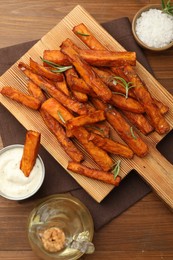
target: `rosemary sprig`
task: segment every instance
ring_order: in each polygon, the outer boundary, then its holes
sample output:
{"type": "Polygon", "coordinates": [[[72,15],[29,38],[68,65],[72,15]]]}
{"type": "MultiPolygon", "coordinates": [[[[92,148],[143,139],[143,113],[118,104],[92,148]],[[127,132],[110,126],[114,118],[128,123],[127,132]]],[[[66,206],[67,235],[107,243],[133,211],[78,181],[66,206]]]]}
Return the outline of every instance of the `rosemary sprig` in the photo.
{"type": "Polygon", "coordinates": [[[72,66],[62,66],[60,67],[56,68],[58,69],[52,70],[50,70],[54,73],[61,73],[67,71],[67,70],[72,68],[72,66]]]}
{"type": "Polygon", "coordinates": [[[171,0],[168,0],[166,4],[165,1],[166,0],[161,0],[162,6],[162,10],[165,14],[166,13],[170,15],[173,15],[173,3],[171,3],[171,0]]]}
{"type": "Polygon", "coordinates": [[[77,31],[76,33],[82,36],[91,36],[88,34],[77,31]]]}
{"type": "Polygon", "coordinates": [[[96,126],[94,126],[88,125],[90,126],[86,126],[86,128],[89,128],[97,131],[103,134],[103,129],[100,128],[96,126]]]}
{"type": "Polygon", "coordinates": [[[46,63],[52,67],[56,69],[54,69],[50,70],[54,73],[61,73],[66,71],[67,70],[72,68],[71,64],[70,66],[62,66],[53,62],[50,61],[42,58],[43,57],[40,57],[42,61],[46,63]]]}
{"type": "Polygon", "coordinates": [[[114,178],[115,180],[118,175],[120,170],[121,163],[121,160],[118,160],[113,170],[112,171],[113,176],[114,174],[114,178]]]}
{"type": "Polygon", "coordinates": [[[113,84],[116,85],[117,83],[124,87],[125,89],[125,94],[126,92],[125,97],[128,98],[128,94],[130,89],[134,87],[132,84],[134,83],[130,82],[126,82],[126,80],[121,77],[117,76],[114,76],[113,79],[113,84]]]}
{"type": "Polygon", "coordinates": [[[62,115],[60,111],[57,111],[58,115],[60,119],[63,123],[67,123],[66,122],[62,115]]]}
{"type": "Polygon", "coordinates": [[[133,127],[131,125],[130,130],[131,134],[134,139],[136,140],[137,138],[134,133],[133,127]]]}
{"type": "Polygon", "coordinates": [[[119,95],[126,97],[126,94],[119,92],[114,92],[114,91],[111,93],[119,95]]]}

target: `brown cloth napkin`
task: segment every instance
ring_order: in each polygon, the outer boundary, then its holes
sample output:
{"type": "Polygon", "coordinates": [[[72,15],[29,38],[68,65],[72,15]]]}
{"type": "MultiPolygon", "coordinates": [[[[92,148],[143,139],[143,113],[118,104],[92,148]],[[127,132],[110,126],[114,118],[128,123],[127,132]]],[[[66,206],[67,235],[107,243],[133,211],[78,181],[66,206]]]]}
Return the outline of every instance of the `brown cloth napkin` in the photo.
{"type": "MultiPolygon", "coordinates": [[[[58,193],[71,192],[72,195],[78,198],[87,206],[90,211],[94,221],[95,230],[97,230],[103,226],[150,192],[150,188],[135,171],[131,171],[122,181],[119,187],[112,190],[108,196],[100,203],[97,203],[84,189],[80,187],[72,177],[65,172],[65,171],[51,155],[41,146],[39,153],[44,161],[46,170],[46,174],[44,182],[40,190],[31,199],[36,199],[58,193]]],[[[136,43],[132,35],[131,29],[131,25],[128,18],[123,18],[103,24],[103,27],[121,44],[128,50],[136,51],[138,60],[151,72],[152,71],[147,61],[140,48],[136,43]]],[[[0,104],[0,132],[4,146],[19,143],[23,144],[25,138],[26,130],[13,116],[9,111],[0,104]]],[[[31,48],[36,41],[35,41],[25,43],[1,49],[0,52],[0,74],[2,74],[13,64],[30,48],[31,48]]]]}

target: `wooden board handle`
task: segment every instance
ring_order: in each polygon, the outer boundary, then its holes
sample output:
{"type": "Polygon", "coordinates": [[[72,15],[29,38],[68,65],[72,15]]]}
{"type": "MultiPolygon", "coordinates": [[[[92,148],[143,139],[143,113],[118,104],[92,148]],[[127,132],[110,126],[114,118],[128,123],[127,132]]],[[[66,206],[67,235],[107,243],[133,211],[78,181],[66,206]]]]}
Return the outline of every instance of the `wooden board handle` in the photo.
{"type": "Polygon", "coordinates": [[[143,177],[143,179],[147,181],[147,182],[166,203],[173,209],[173,166],[156,148],[152,147],[150,147],[150,154],[141,160],[140,158],[139,160],[139,164],[137,161],[136,169],[139,174],[143,177]]]}

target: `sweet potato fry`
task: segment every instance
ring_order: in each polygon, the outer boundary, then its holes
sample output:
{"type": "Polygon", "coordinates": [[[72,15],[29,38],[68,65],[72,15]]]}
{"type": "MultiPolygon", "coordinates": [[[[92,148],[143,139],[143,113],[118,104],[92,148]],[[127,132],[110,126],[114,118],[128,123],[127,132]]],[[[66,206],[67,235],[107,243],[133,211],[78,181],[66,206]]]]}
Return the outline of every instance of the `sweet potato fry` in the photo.
{"type": "Polygon", "coordinates": [[[30,80],[29,79],[27,86],[29,93],[33,96],[39,100],[40,100],[41,103],[43,103],[47,98],[45,94],[40,87],[30,80]]]}
{"type": "Polygon", "coordinates": [[[121,156],[125,158],[131,159],[133,156],[133,152],[129,147],[125,145],[108,138],[105,138],[91,132],[89,140],[92,140],[94,144],[101,148],[109,153],[114,154],[121,156]]]}
{"type": "Polygon", "coordinates": [[[113,161],[109,155],[102,149],[97,146],[91,141],[89,141],[89,137],[90,135],[88,131],[83,127],[81,126],[82,127],[78,127],[74,128],[71,130],[73,134],[76,138],[83,146],[88,153],[93,159],[97,164],[97,165],[101,167],[101,169],[105,171],[109,171],[112,167],[113,165],[113,161]]]}
{"type": "Polygon", "coordinates": [[[88,100],[88,96],[84,93],[73,90],[72,93],[75,99],[82,103],[86,103],[88,100]]]}
{"type": "MultiPolygon", "coordinates": [[[[62,43],[60,47],[61,49],[62,45],[64,47],[70,47],[76,51],[74,52],[77,52],[78,53],[80,49],[70,38],[66,38],[62,43]]],[[[67,57],[69,58],[68,54],[67,57]]],[[[70,58],[69,61],[71,62],[70,58]]]]}
{"type": "Polygon", "coordinates": [[[102,181],[106,183],[111,184],[115,186],[118,186],[121,180],[121,177],[119,176],[118,175],[115,179],[111,172],[102,171],[90,168],[79,163],[73,162],[69,162],[67,168],[69,170],[75,173],[77,173],[87,177],[102,181]]]}
{"type": "MultiPolygon", "coordinates": [[[[47,60],[59,65],[66,66],[71,65],[70,61],[69,61],[68,57],[59,50],[44,50],[43,55],[43,59],[46,60],[47,60]]],[[[48,63],[44,63],[43,62],[44,66],[49,66],[48,63]]]]}
{"type": "Polygon", "coordinates": [[[40,108],[40,112],[43,119],[45,123],[49,129],[55,136],[60,144],[64,150],[69,156],[73,161],[77,162],[81,162],[84,158],[83,154],[79,150],[69,138],[67,137],[65,132],[63,128],[59,123],[58,121],[54,119],[51,115],[44,110],[40,108]]]}
{"type": "Polygon", "coordinates": [[[79,102],[79,101],[74,100],[68,96],[58,89],[56,87],[54,84],[51,84],[40,76],[27,69],[24,69],[23,71],[26,76],[30,79],[42,89],[46,92],[51,96],[58,100],[62,104],[69,109],[75,112],[80,115],[85,114],[88,112],[87,108],[84,104],[79,102]]]}
{"type": "Polygon", "coordinates": [[[61,124],[61,125],[66,126],[66,122],[74,117],[73,116],[60,102],[53,98],[49,98],[42,104],[41,108],[42,110],[47,112],[48,113],[61,124]]]}
{"type": "Polygon", "coordinates": [[[70,88],[73,95],[79,102],[87,102],[88,100],[88,96],[86,94],[79,91],[73,90],[72,85],[73,87],[73,80],[74,78],[78,78],[78,76],[74,68],[70,68],[72,69],[67,70],[65,73],[67,83],[70,88]]]}
{"type": "Polygon", "coordinates": [[[136,155],[140,157],[144,157],[148,152],[148,147],[147,145],[136,132],[126,121],[121,115],[119,112],[114,109],[108,109],[106,112],[106,117],[108,121],[116,131],[118,134],[124,141],[133,151],[136,155]]]}
{"type": "Polygon", "coordinates": [[[99,99],[95,97],[93,99],[93,97],[90,99],[92,104],[93,104],[96,109],[102,110],[106,110],[108,108],[107,104],[104,103],[99,99]]]}
{"type": "Polygon", "coordinates": [[[74,68],[72,68],[70,69],[66,71],[65,70],[65,74],[66,80],[70,87],[71,87],[71,86],[73,82],[73,78],[78,78],[78,75],[74,68]]]}
{"type": "Polygon", "coordinates": [[[68,88],[67,85],[66,81],[64,76],[63,75],[63,80],[59,82],[56,82],[55,85],[58,89],[68,96],[70,96],[70,93],[68,88]]]}
{"type": "Polygon", "coordinates": [[[98,122],[105,120],[105,118],[104,111],[102,110],[97,110],[92,113],[90,113],[86,115],[75,117],[71,119],[66,122],[66,126],[68,129],[72,129],[72,128],[86,125],[98,122]]]}
{"type": "Polygon", "coordinates": [[[83,79],[74,77],[73,80],[71,87],[71,89],[78,91],[79,91],[86,94],[90,94],[90,90],[91,91],[89,86],[87,85],[83,79]]]}
{"type": "Polygon", "coordinates": [[[21,61],[18,63],[18,68],[22,71],[26,69],[31,70],[30,66],[27,64],[21,61]]]}
{"type": "Polygon", "coordinates": [[[153,131],[154,131],[154,128],[153,127],[148,120],[144,114],[140,114],[134,113],[127,111],[123,110],[125,111],[122,111],[125,116],[132,124],[133,125],[138,129],[139,129],[142,134],[147,135],[153,131]]]}
{"type": "Polygon", "coordinates": [[[62,52],[66,54],[67,55],[79,74],[85,81],[89,86],[98,96],[99,97],[106,102],[107,100],[108,102],[111,98],[112,94],[110,90],[100,79],[88,64],[82,60],[76,51],[71,47],[63,46],[63,43],[61,47],[62,52]]]}
{"type": "Polygon", "coordinates": [[[63,74],[61,73],[54,73],[50,70],[46,68],[42,65],[36,62],[32,59],[30,57],[30,67],[31,71],[32,71],[37,74],[49,79],[55,81],[62,81],[63,79],[63,74]]]}
{"type": "Polygon", "coordinates": [[[24,146],[22,157],[20,163],[20,168],[22,172],[23,172],[26,177],[30,177],[29,176],[35,164],[38,154],[39,147],[40,143],[41,134],[38,132],[30,130],[28,130],[26,134],[24,146]]]}
{"type": "Polygon", "coordinates": [[[153,126],[154,126],[156,131],[160,134],[165,134],[170,130],[170,126],[163,116],[160,112],[158,108],[155,104],[153,99],[152,99],[151,95],[139,77],[136,73],[134,69],[130,66],[125,66],[124,69],[124,71],[130,82],[131,81],[135,87],[133,89],[134,92],[139,101],[143,106],[148,116],[151,121],[153,126]]]}
{"type": "Polygon", "coordinates": [[[40,100],[39,100],[36,98],[27,94],[25,94],[18,90],[10,86],[4,86],[0,91],[1,94],[11,99],[28,107],[35,110],[38,110],[41,104],[40,100]]]}
{"type": "Polygon", "coordinates": [[[116,107],[122,110],[131,111],[129,112],[138,113],[144,113],[145,111],[143,107],[138,101],[134,99],[129,97],[127,98],[124,96],[118,94],[114,94],[113,92],[112,97],[110,103],[116,107]]]}
{"type": "Polygon", "coordinates": [[[92,102],[97,109],[101,109],[105,110],[106,119],[125,143],[129,146],[134,153],[135,154],[140,157],[144,157],[148,152],[148,147],[138,134],[133,129],[128,123],[125,119],[117,110],[110,107],[106,104],[104,104],[98,99],[94,98],[93,97],[92,102]]]}
{"type": "Polygon", "coordinates": [[[76,26],[74,26],[73,31],[78,37],[79,38],[91,49],[96,50],[105,50],[105,47],[98,41],[87,27],[82,23],[76,26]]]}
{"type": "Polygon", "coordinates": [[[91,96],[95,97],[97,95],[94,92],[86,83],[82,78],[78,78],[74,77],[72,80],[71,90],[75,91],[79,91],[80,92],[88,95],[91,96]]]}
{"type": "Polygon", "coordinates": [[[164,115],[169,111],[169,107],[161,102],[161,101],[154,99],[154,102],[158,108],[161,114],[164,115]]]}
{"type": "Polygon", "coordinates": [[[78,52],[81,57],[88,63],[93,66],[104,67],[111,67],[116,66],[120,67],[126,65],[130,65],[135,66],[136,64],[136,53],[134,52],[130,52],[124,51],[120,52],[116,52],[105,50],[88,50],[80,49],[78,52]]]}

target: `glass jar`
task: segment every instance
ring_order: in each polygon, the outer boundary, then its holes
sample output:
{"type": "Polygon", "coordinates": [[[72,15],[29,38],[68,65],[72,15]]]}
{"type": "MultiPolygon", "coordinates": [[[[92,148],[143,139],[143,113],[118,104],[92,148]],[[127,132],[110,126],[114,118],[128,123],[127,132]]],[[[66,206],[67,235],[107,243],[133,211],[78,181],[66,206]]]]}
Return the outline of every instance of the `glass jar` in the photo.
{"type": "MultiPolygon", "coordinates": [[[[76,198],[68,194],[60,194],[47,197],[38,204],[32,211],[29,216],[28,221],[27,227],[28,233],[28,237],[32,250],[41,258],[47,260],[54,260],[58,259],[67,260],[74,260],[79,258],[85,253],[93,253],[94,249],[94,246],[91,241],[92,241],[94,232],[94,227],[92,218],[90,213],[86,206],[82,203],[76,198]],[[49,234],[52,229],[61,231],[60,235],[63,234],[62,239],[66,238],[64,242],[63,248],[56,252],[52,252],[49,249],[49,244],[50,240],[44,241],[43,236],[45,239],[45,233],[49,234]]],[[[52,239],[52,243],[57,242],[52,239]]]]}

